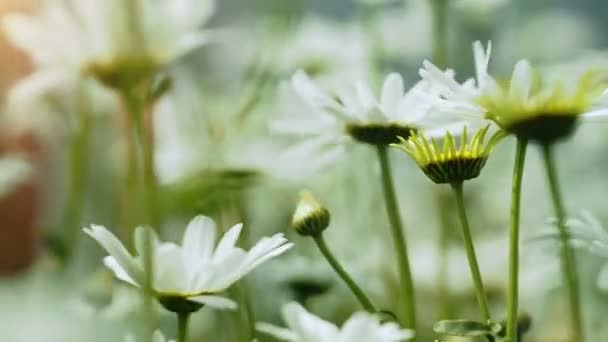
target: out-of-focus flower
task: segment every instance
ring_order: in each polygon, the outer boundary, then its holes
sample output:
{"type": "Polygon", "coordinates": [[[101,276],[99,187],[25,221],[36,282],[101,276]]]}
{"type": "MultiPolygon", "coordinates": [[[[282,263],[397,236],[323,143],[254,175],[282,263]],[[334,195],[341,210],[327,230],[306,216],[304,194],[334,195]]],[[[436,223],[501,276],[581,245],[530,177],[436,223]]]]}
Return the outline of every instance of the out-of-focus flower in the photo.
{"type": "Polygon", "coordinates": [[[310,313],[297,303],[289,303],[284,306],[283,311],[283,315],[289,329],[282,328],[266,323],[258,323],[256,326],[259,331],[269,334],[282,341],[301,342],[366,342],[370,341],[381,342],[397,342],[407,340],[414,337],[414,331],[401,329],[396,323],[382,323],[379,318],[368,313],[357,313],[350,318],[341,328],[310,313]]]}
{"type": "MultiPolygon", "coordinates": [[[[285,92],[294,92],[299,105],[297,114],[273,122],[272,127],[278,132],[304,137],[304,140],[286,152],[298,154],[302,151],[307,151],[326,164],[343,153],[343,144],[351,139],[357,142],[375,145],[387,145],[398,141],[397,136],[408,137],[413,130],[424,128],[437,128],[438,118],[432,116],[430,110],[432,106],[422,100],[428,96],[433,96],[435,90],[427,81],[420,81],[406,93],[401,75],[393,73],[387,76],[383,85],[380,98],[378,100],[367,84],[360,82],[351,87],[346,87],[336,93],[336,97],[323,91],[303,71],[299,71],[291,78],[291,88],[284,84],[285,92]]],[[[432,135],[433,130],[427,131],[432,135]]]]}
{"type": "Polygon", "coordinates": [[[234,175],[251,176],[248,180],[260,174],[272,174],[276,149],[271,141],[263,137],[263,123],[254,115],[245,115],[237,108],[227,110],[226,101],[216,107],[211,105],[211,100],[194,93],[196,87],[188,82],[175,84],[179,92],[174,92],[157,103],[155,115],[156,143],[156,167],[161,183],[169,184],[190,177],[206,177],[211,180],[216,177],[234,175]]]}
{"type": "MultiPolygon", "coordinates": [[[[154,278],[151,285],[155,295],[161,304],[171,311],[174,305],[183,304],[193,307],[207,305],[218,308],[230,309],[237,305],[231,300],[215,294],[225,290],[255,268],[269,259],[279,255],[292,247],[281,233],[268,238],[262,238],[249,252],[235,246],[242,229],[242,224],[238,224],[229,230],[215,248],[216,228],[214,220],[204,216],[198,216],[190,222],[184,234],[182,246],[171,243],[161,243],[155,236],[152,245],[152,254],[154,262],[154,278]]],[[[143,242],[146,234],[153,234],[141,226],[136,230],[135,243],[139,255],[133,258],[117,238],[104,227],[94,225],[84,231],[97,241],[111,255],[104,259],[105,265],[112,270],[117,278],[135,286],[143,287],[145,276],[141,258],[143,242]]]]}
{"type": "Polygon", "coordinates": [[[410,0],[404,2],[404,8],[389,8],[376,12],[376,19],[379,34],[377,38],[381,40],[383,53],[392,60],[400,62],[406,60],[416,64],[422,59],[431,55],[433,41],[432,22],[432,15],[430,5],[428,0],[410,0]],[[398,32],[404,34],[396,34],[398,32]]]}
{"type": "Polygon", "coordinates": [[[459,145],[449,131],[443,139],[443,148],[440,148],[435,139],[428,140],[423,134],[413,133],[408,140],[401,138],[401,144],[392,145],[402,150],[411,156],[426,175],[437,184],[458,183],[478,177],[490,154],[505,135],[504,131],[499,131],[493,134],[488,141],[484,141],[490,125],[475,132],[469,142],[466,125],[463,129],[459,145]]]}
{"type": "Polygon", "coordinates": [[[71,82],[85,73],[90,73],[107,85],[114,87],[129,85],[148,79],[162,67],[193,50],[208,41],[208,35],[198,29],[209,17],[213,11],[214,4],[212,0],[195,1],[191,0],[163,1],[140,0],[134,1],[110,0],[106,1],[88,0],[72,0],[64,2],[49,1],[38,16],[12,15],[7,17],[4,22],[5,28],[13,43],[28,52],[40,69],[29,78],[29,82],[40,88],[54,87],[71,82]]]}
{"type": "Polygon", "coordinates": [[[347,79],[362,78],[366,76],[370,61],[362,34],[357,30],[356,26],[312,17],[306,17],[291,38],[280,47],[276,66],[280,72],[282,77],[293,74],[296,70],[303,70],[308,74],[313,76],[322,84],[332,87],[342,83],[347,79]]]}
{"type": "MultiPolygon", "coordinates": [[[[157,331],[153,334],[151,342],[176,342],[173,340],[167,340],[161,331],[157,331]]],[[[137,341],[134,335],[130,334],[125,337],[124,342],[135,342],[137,341]]]]}
{"type": "Polygon", "coordinates": [[[487,73],[491,50],[491,44],[485,50],[480,42],[474,42],[476,79],[470,79],[462,84],[455,81],[453,76],[443,72],[426,60],[420,72],[422,77],[438,87],[442,96],[432,98],[437,108],[447,114],[454,114],[460,117],[468,117],[474,120],[492,120],[503,129],[520,137],[542,143],[549,143],[568,136],[574,129],[579,118],[594,118],[608,116],[608,111],[605,107],[607,98],[605,93],[606,83],[602,74],[591,70],[575,73],[567,73],[541,74],[534,70],[527,60],[521,60],[515,65],[512,78],[506,87],[487,73]]]}

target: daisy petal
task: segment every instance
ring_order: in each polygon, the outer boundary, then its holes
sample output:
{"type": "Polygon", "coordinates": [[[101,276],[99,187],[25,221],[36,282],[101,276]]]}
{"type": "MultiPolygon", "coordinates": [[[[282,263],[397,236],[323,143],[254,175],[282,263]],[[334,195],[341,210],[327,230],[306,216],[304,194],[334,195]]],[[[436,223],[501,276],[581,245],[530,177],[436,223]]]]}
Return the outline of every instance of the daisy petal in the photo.
{"type": "Polygon", "coordinates": [[[142,284],[144,278],[143,276],[143,272],[136,264],[133,258],[119,240],[105,227],[97,225],[91,225],[90,228],[85,228],[83,231],[94,239],[108,252],[135,283],[142,284]]]}

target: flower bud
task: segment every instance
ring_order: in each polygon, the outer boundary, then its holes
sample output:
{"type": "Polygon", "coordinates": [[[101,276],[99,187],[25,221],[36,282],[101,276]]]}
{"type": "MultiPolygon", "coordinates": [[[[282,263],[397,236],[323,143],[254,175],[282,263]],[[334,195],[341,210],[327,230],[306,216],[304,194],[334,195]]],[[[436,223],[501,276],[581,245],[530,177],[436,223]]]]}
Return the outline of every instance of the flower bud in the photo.
{"type": "Polygon", "coordinates": [[[307,191],[301,191],[300,200],[296,208],[292,221],[292,225],[299,234],[305,236],[318,236],[329,226],[330,220],[330,212],[318,202],[311,192],[307,191]]]}

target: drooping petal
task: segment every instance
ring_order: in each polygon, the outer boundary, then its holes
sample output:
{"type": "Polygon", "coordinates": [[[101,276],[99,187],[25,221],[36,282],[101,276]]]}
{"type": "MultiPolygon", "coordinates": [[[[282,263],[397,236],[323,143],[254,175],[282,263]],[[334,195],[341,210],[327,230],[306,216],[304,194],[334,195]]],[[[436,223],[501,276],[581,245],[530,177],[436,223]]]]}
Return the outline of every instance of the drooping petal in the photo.
{"type": "Polygon", "coordinates": [[[116,261],[135,283],[142,284],[144,277],[142,269],[137,266],[133,258],[119,240],[105,227],[97,225],[91,225],[90,228],[85,228],[84,232],[90,236],[98,242],[116,261]]]}
{"type": "Polygon", "coordinates": [[[111,270],[118,279],[128,283],[135,286],[140,287],[140,284],[136,283],[128,274],[120,264],[116,260],[113,256],[106,256],[103,260],[105,266],[111,270]]]}

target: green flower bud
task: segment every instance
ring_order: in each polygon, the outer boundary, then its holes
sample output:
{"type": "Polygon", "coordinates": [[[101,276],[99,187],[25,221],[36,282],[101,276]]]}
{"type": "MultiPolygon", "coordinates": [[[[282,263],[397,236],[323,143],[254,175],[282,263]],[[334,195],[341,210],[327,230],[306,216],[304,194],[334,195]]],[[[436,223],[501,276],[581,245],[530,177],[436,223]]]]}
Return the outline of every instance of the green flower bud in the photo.
{"type": "Polygon", "coordinates": [[[292,221],[292,225],[298,234],[305,236],[318,236],[329,226],[330,220],[330,212],[318,202],[311,192],[307,191],[301,191],[300,200],[296,208],[292,221]]]}

